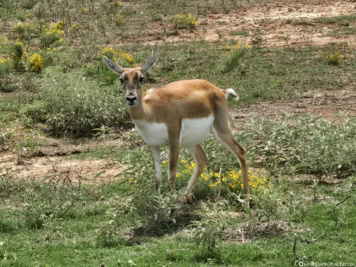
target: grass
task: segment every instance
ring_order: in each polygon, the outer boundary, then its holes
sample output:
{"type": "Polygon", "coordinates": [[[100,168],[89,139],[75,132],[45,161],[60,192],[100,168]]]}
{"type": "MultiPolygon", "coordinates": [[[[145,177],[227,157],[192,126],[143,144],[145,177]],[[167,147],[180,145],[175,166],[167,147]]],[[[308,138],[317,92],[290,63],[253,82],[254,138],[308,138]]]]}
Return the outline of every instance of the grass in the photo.
{"type": "MultiPolygon", "coordinates": [[[[209,188],[209,194],[202,178],[198,183],[193,204],[177,206],[176,197],[170,193],[168,183],[162,187],[162,198],[155,193],[149,151],[139,146],[129,152],[100,149],[95,148],[84,154],[79,154],[75,158],[105,158],[123,161],[130,167],[121,181],[104,184],[78,186],[74,181],[59,180],[46,183],[34,180],[28,181],[17,179],[10,174],[0,176],[0,263],[4,266],[65,266],[130,265],[147,266],[171,264],[178,266],[232,266],[242,264],[246,266],[293,265],[295,261],[329,263],[341,262],[353,264],[356,253],[353,243],[356,233],[354,226],[356,219],[355,192],[356,178],[352,172],[345,178],[338,180],[337,186],[316,180],[316,176],[305,176],[294,171],[294,165],[284,165],[284,170],[290,170],[288,176],[281,173],[269,177],[273,187],[261,193],[256,192],[254,197],[255,207],[247,211],[226,191],[209,188]],[[201,237],[209,226],[214,226],[214,243],[209,250],[201,237]],[[159,216],[158,220],[151,216],[155,213],[159,216]],[[171,207],[175,207],[175,212],[170,214],[171,207]],[[148,215],[147,208],[154,208],[148,215]],[[172,223],[171,218],[176,218],[176,224],[172,223]]],[[[269,121],[257,121],[238,138],[248,149],[250,157],[262,149],[258,144],[263,138],[254,131],[271,136],[267,129],[278,134],[279,138],[271,141],[289,150],[297,158],[300,152],[293,152],[294,144],[283,140],[303,139],[304,127],[309,127],[309,123],[319,124],[322,131],[316,131],[313,135],[329,139],[340,130],[347,136],[346,125],[333,126],[319,122],[315,118],[287,117],[273,123],[269,121]],[[283,127],[291,128],[290,121],[294,121],[295,131],[277,130],[283,127]]],[[[213,155],[207,168],[229,170],[226,166],[221,164],[223,158],[228,167],[233,165],[234,157],[227,157],[226,151],[218,146],[215,141],[208,139],[203,146],[209,155],[213,155]]],[[[272,157],[278,157],[282,147],[265,159],[268,171],[275,171],[281,164],[272,157]]],[[[323,158],[312,153],[309,160],[314,160],[314,166],[323,166],[323,158]]],[[[184,187],[189,176],[178,177],[178,188],[184,187]]],[[[307,144],[316,146],[311,150],[319,149],[325,146],[311,139],[307,144]]],[[[352,139],[345,139],[344,148],[352,144],[352,139]]],[[[182,159],[191,160],[187,153],[182,153],[182,159]]],[[[346,161],[355,157],[344,154],[346,161]]],[[[207,238],[213,238],[209,229],[207,238]]],[[[297,140],[295,148],[299,147],[297,140]]]]}
{"type": "MultiPolygon", "coordinates": [[[[131,127],[119,92],[117,77],[102,66],[102,54],[115,58],[126,67],[142,63],[155,51],[162,52],[157,65],[145,78],[145,89],[157,87],[176,80],[197,78],[209,80],[221,88],[235,88],[241,99],[238,103],[229,103],[231,108],[263,101],[291,100],[306,92],[348,90],[354,85],[355,51],[346,45],[337,45],[272,48],[223,40],[213,43],[196,40],[182,43],[146,45],[130,40],[146,34],[149,27],[160,29],[151,34],[153,39],[163,39],[165,33],[187,33],[195,27],[199,30],[201,18],[212,13],[226,13],[254,6],[266,5],[273,1],[225,1],[221,0],[177,1],[122,1],[98,0],[94,6],[91,0],[65,2],[16,0],[0,3],[1,26],[0,67],[0,132],[6,136],[5,144],[0,144],[0,152],[14,153],[21,159],[52,145],[64,142],[84,143],[89,139],[74,139],[88,135],[96,145],[63,159],[101,159],[128,166],[120,180],[99,184],[87,184],[83,178],[81,184],[64,175],[36,177],[26,180],[17,178],[16,173],[0,171],[0,266],[279,266],[319,263],[343,263],[355,266],[356,213],[354,120],[350,118],[336,124],[305,114],[301,116],[287,114],[277,119],[263,118],[249,121],[235,137],[247,150],[252,174],[258,182],[264,177],[272,185],[253,188],[252,209],[247,210],[234,183],[229,186],[224,177],[238,183],[238,165],[236,159],[211,137],[202,144],[210,158],[206,172],[195,188],[194,197],[189,205],[178,203],[179,194],[171,194],[167,180],[163,183],[161,196],[155,190],[150,152],[136,133],[122,133],[124,127],[131,127]],[[173,19],[177,14],[194,16],[194,27],[175,27],[173,19]],[[126,147],[111,146],[117,137],[125,141],[126,147]]],[[[353,34],[354,16],[314,19],[312,23],[337,25],[332,34],[353,34]]],[[[191,155],[182,150],[177,187],[180,191],[185,187],[192,171],[191,155]]],[[[247,31],[231,31],[230,35],[250,35],[247,31]]],[[[300,24],[312,26],[308,21],[295,21],[300,24]]],[[[167,149],[162,149],[163,159],[167,159],[167,149]]],[[[167,177],[167,170],[163,167],[163,177],[167,177]]]]}
{"type": "Polygon", "coordinates": [[[335,28],[328,32],[326,36],[330,36],[335,37],[335,36],[354,35],[356,34],[355,26],[356,20],[356,16],[354,15],[341,15],[343,16],[325,17],[315,18],[311,20],[301,19],[293,20],[289,22],[295,25],[303,25],[311,27],[319,24],[324,25],[331,25],[335,27],[335,28]]]}
{"type": "MultiPolygon", "coordinates": [[[[256,240],[244,243],[228,241],[222,243],[217,254],[209,254],[201,247],[197,247],[194,241],[185,232],[190,229],[188,224],[183,232],[171,230],[162,237],[150,236],[131,233],[125,238],[124,232],[130,233],[130,224],[126,225],[129,214],[121,215],[119,220],[122,225],[117,231],[111,243],[98,242],[98,234],[104,223],[110,223],[107,213],[117,200],[117,187],[123,187],[119,184],[111,184],[94,188],[84,187],[79,191],[74,188],[69,189],[75,191],[78,198],[68,214],[57,217],[56,213],[44,214],[44,223],[42,227],[33,229],[27,222],[26,207],[43,212],[42,207],[28,201],[30,196],[36,198],[41,194],[41,202],[53,201],[53,196],[42,185],[31,182],[25,184],[2,177],[1,182],[2,191],[1,200],[5,201],[7,208],[2,204],[0,222],[0,261],[3,266],[36,266],[40,265],[55,266],[96,266],[102,264],[109,266],[117,264],[146,266],[172,264],[179,266],[214,266],[244,264],[244,266],[289,265],[298,260],[305,262],[337,262],[354,263],[356,252],[353,243],[356,233],[353,226],[355,222],[355,178],[344,181],[340,187],[347,190],[342,193],[329,186],[316,186],[314,194],[326,195],[330,198],[315,200],[306,200],[311,186],[300,184],[289,179],[281,179],[279,186],[289,188],[290,194],[299,193],[293,196],[302,201],[305,215],[291,223],[291,229],[281,235],[272,232],[254,236],[256,240]],[[298,239],[296,250],[293,254],[294,238],[298,239]],[[343,203],[345,196],[351,197],[343,203]],[[329,249],[333,250],[333,254],[327,253],[329,249]],[[21,188],[26,189],[25,194],[22,193],[21,188]]],[[[246,213],[239,220],[239,224],[229,226],[236,231],[242,226],[241,222],[249,218],[246,213]]],[[[59,184],[52,188],[62,188],[59,184]]],[[[228,239],[233,240],[231,232],[228,239]]],[[[286,201],[287,197],[282,197],[282,201],[286,201]]]]}
{"type": "MultiPolygon", "coordinates": [[[[321,88],[328,90],[340,89],[352,83],[352,77],[345,77],[343,73],[352,71],[355,67],[355,52],[347,47],[338,47],[332,46],[320,48],[314,47],[308,47],[300,49],[289,48],[283,49],[259,49],[252,47],[240,49],[235,49],[231,56],[226,54],[226,45],[218,46],[204,42],[192,42],[178,45],[165,45],[154,48],[161,51],[160,59],[155,68],[147,77],[146,88],[158,86],[181,79],[192,79],[196,78],[209,80],[221,88],[235,88],[243,103],[249,104],[267,100],[281,100],[294,98],[306,91],[317,90],[321,88]],[[337,49],[344,58],[337,68],[327,63],[325,58],[337,49]],[[216,66],[213,70],[207,66],[216,66]]],[[[81,136],[94,134],[94,129],[100,128],[105,121],[108,127],[116,125],[118,121],[123,125],[129,125],[128,117],[123,105],[119,104],[121,99],[116,76],[104,69],[99,57],[92,62],[81,67],[72,67],[69,72],[66,68],[46,67],[37,83],[42,83],[37,89],[41,94],[34,92],[18,94],[18,106],[12,98],[4,98],[5,105],[1,109],[16,110],[37,122],[43,122],[47,124],[51,132],[56,135],[62,135],[81,136]],[[79,83],[73,82],[81,78],[85,81],[79,83]],[[64,87],[59,91],[55,90],[56,86],[64,87]],[[82,103],[86,103],[84,107],[78,107],[82,103]],[[111,98],[105,97],[110,92],[111,98]],[[102,104],[98,106],[98,98],[102,104]]],[[[135,62],[143,62],[149,55],[148,47],[134,46],[122,48],[125,50],[131,49],[135,62]]]]}
{"type": "Polygon", "coordinates": [[[241,30],[237,31],[231,31],[229,34],[229,35],[234,36],[248,36],[250,35],[248,30],[241,30]]]}

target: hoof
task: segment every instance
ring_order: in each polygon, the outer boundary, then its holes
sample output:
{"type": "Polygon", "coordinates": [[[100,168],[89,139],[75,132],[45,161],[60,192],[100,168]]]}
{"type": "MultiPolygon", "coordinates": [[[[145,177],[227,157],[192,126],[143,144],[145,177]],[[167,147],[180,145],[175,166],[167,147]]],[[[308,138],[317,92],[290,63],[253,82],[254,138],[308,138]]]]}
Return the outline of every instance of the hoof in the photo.
{"type": "Polygon", "coordinates": [[[193,199],[193,195],[191,194],[187,195],[189,194],[184,194],[179,198],[179,202],[182,204],[187,204],[191,203],[193,199]]]}

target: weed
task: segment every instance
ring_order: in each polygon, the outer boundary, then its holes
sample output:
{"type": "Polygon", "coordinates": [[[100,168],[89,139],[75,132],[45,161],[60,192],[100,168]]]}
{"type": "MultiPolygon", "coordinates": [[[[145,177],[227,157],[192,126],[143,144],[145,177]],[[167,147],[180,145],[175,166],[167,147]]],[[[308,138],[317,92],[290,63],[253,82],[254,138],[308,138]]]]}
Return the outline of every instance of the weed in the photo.
{"type": "Polygon", "coordinates": [[[248,50],[248,46],[247,44],[243,46],[240,44],[238,43],[234,46],[229,48],[229,50],[227,53],[227,57],[224,63],[223,73],[231,72],[232,71],[240,65],[243,57],[247,54],[248,50]]]}
{"type": "Polygon", "coordinates": [[[151,17],[152,17],[152,21],[157,22],[158,21],[162,21],[163,19],[162,15],[157,13],[153,13],[151,17]]]}
{"type": "Polygon", "coordinates": [[[257,48],[260,48],[262,46],[263,42],[263,38],[261,32],[259,30],[255,30],[257,31],[253,32],[251,39],[251,44],[257,48]]]}
{"type": "Polygon", "coordinates": [[[216,204],[211,206],[203,204],[201,208],[201,213],[200,215],[204,217],[199,221],[194,221],[192,225],[194,230],[193,239],[198,245],[201,245],[211,253],[216,252],[220,245],[222,240],[223,233],[227,225],[226,214],[220,202],[216,204]]]}
{"type": "Polygon", "coordinates": [[[35,53],[29,57],[28,63],[28,67],[31,71],[36,72],[40,72],[43,68],[43,59],[41,55],[37,53],[35,53]]]}
{"type": "Polygon", "coordinates": [[[45,74],[41,88],[44,93],[41,99],[43,105],[37,102],[31,107],[26,109],[25,114],[35,121],[45,121],[54,135],[70,135],[78,137],[92,135],[92,130],[101,127],[102,125],[113,126],[118,124],[125,125],[127,118],[127,114],[123,105],[117,104],[122,102],[121,95],[116,94],[113,90],[106,88],[102,88],[93,81],[87,81],[81,72],[77,72],[66,74],[59,72],[57,68],[48,68],[45,74]]]}
{"type": "Polygon", "coordinates": [[[356,144],[352,134],[356,128],[355,120],[348,120],[339,124],[334,124],[322,118],[314,117],[310,115],[301,117],[291,114],[282,120],[258,120],[253,122],[255,126],[251,126],[260,134],[254,135],[256,142],[254,145],[259,148],[256,150],[251,147],[250,152],[251,156],[256,155],[258,149],[259,157],[264,157],[267,165],[273,172],[284,173],[304,173],[316,175],[320,178],[333,175],[340,178],[351,176],[355,170],[355,150],[353,149],[356,144]]]}
{"type": "Polygon", "coordinates": [[[10,51],[9,52],[11,56],[11,58],[14,64],[15,69],[21,71],[25,70],[24,58],[27,56],[27,53],[25,49],[24,50],[24,45],[22,42],[18,41],[15,41],[17,42],[11,44],[9,47],[10,47],[10,51]]]}
{"type": "MultiPolygon", "coordinates": [[[[215,171],[208,171],[206,168],[201,175],[202,181],[205,181],[203,185],[209,188],[216,192],[222,190],[226,192],[228,190],[235,193],[241,193],[243,187],[242,174],[241,170],[238,171],[220,168],[219,172],[215,171]]],[[[178,183],[183,185],[183,184],[188,182],[192,174],[195,167],[195,163],[182,159],[178,168],[176,175],[178,183]],[[180,180],[183,180],[182,184],[180,180]]],[[[264,192],[265,188],[272,186],[267,179],[268,178],[260,177],[251,171],[248,171],[249,179],[249,183],[253,192],[258,191],[264,192]]],[[[168,160],[162,162],[162,168],[167,168],[168,160]]]]}
{"type": "Polygon", "coordinates": [[[326,56],[325,59],[327,63],[327,64],[336,66],[340,65],[343,59],[344,59],[344,55],[339,52],[334,52],[336,53],[331,53],[326,56]]]}
{"type": "MultiPolygon", "coordinates": [[[[246,149],[251,164],[266,168],[274,174],[266,180],[254,172],[250,173],[253,208],[245,213],[235,211],[243,208],[240,204],[241,177],[236,159],[222,146],[210,137],[202,144],[210,159],[207,168],[195,188],[193,205],[178,204],[179,195],[170,191],[168,182],[164,179],[160,196],[155,189],[151,156],[140,137],[134,132],[124,139],[127,150],[103,146],[92,148],[86,153],[77,154],[78,158],[102,158],[127,163],[130,168],[125,179],[112,183],[84,185],[80,189],[70,184],[68,179],[57,180],[61,173],[44,181],[20,180],[0,169],[0,266],[81,266],[96,265],[114,266],[121,265],[154,266],[175,265],[184,266],[207,265],[211,266],[258,265],[284,266],[295,263],[295,258],[310,262],[354,262],[355,216],[355,123],[351,120],[336,124],[310,116],[288,116],[280,118],[255,120],[245,125],[243,133],[236,136],[246,149]],[[300,182],[293,174],[306,174],[316,181],[312,185],[300,182]],[[320,183],[324,177],[349,178],[337,180],[338,186],[320,183]],[[297,241],[292,255],[293,239],[297,241]],[[237,217],[232,220],[230,211],[237,217]]],[[[160,49],[162,56],[155,73],[146,77],[148,86],[156,87],[176,80],[198,78],[209,80],[221,88],[234,87],[238,92],[244,105],[262,100],[292,99],[302,90],[346,88],[353,84],[352,72],[355,68],[354,51],[344,46],[333,46],[293,48],[262,48],[263,38],[259,32],[251,32],[253,49],[248,48],[245,54],[236,56],[236,61],[229,67],[229,57],[224,55],[224,47],[229,43],[211,43],[199,41],[149,46],[139,44],[125,45],[119,41],[132,42],[129,38],[145,35],[151,21],[160,21],[163,28],[177,13],[207,16],[211,13],[232,12],[236,8],[270,4],[266,0],[248,1],[225,0],[171,1],[148,0],[144,2],[107,0],[60,1],[4,0],[0,3],[2,36],[8,35],[10,40],[0,37],[0,92],[17,90],[16,94],[0,94],[0,127],[5,139],[4,151],[11,142],[32,150],[39,145],[33,131],[27,130],[29,118],[42,123],[55,135],[86,136],[94,133],[107,140],[111,131],[121,131],[118,126],[127,125],[128,117],[121,99],[121,92],[113,86],[118,78],[98,61],[106,53],[126,68],[141,61],[153,50],[160,49]],[[342,57],[334,59],[339,67],[332,67],[325,56],[339,50],[342,57]],[[111,26],[119,26],[119,31],[108,34],[111,26]],[[118,40],[120,46],[109,49],[113,40],[118,40]],[[26,129],[25,137],[18,139],[23,125],[26,129]],[[50,21],[59,22],[46,26],[50,21]]],[[[354,34],[355,15],[299,21],[300,25],[334,24],[328,35],[354,34]]],[[[176,188],[184,189],[195,166],[189,153],[181,152],[176,188]]],[[[166,34],[177,34],[179,29],[192,29],[196,26],[196,17],[184,26],[174,25],[166,34]]],[[[163,34],[159,31],[149,31],[149,37],[153,40],[163,34]]],[[[247,31],[232,31],[231,35],[247,35],[247,31]]],[[[163,159],[167,158],[167,150],[162,150],[163,159]]],[[[167,171],[164,167],[163,177],[167,178],[167,171]]]]}
{"type": "Polygon", "coordinates": [[[104,247],[113,247],[118,245],[122,243],[123,237],[122,229],[126,226],[130,226],[135,224],[135,219],[133,216],[135,213],[135,208],[132,202],[132,198],[122,198],[116,195],[111,202],[113,207],[108,209],[105,214],[105,218],[98,229],[95,230],[95,242],[97,246],[104,247]]]}
{"type": "Polygon", "coordinates": [[[13,69],[13,60],[9,57],[6,58],[0,57],[0,91],[6,92],[10,92],[13,91],[14,88],[11,83],[11,79],[10,79],[9,75],[13,69]]]}
{"type": "Polygon", "coordinates": [[[119,12],[118,12],[115,17],[115,23],[117,27],[120,27],[124,25],[125,23],[125,19],[123,15],[119,12]]]}
{"type": "Polygon", "coordinates": [[[174,17],[173,21],[173,25],[175,29],[193,29],[196,27],[197,21],[195,17],[191,14],[178,14],[174,17]]]}
{"type": "Polygon", "coordinates": [[[65,24],[61,21],[56,22],[58,23],[53,24],[46,28],[42,34],[41,39],[41,45],[40,43],[41,48],[48,48],[48,47],[61,45],[61,44],[64,40],[63,35],[64,37],[64,33],[63,28],[65,24]]]}
{"type": "Polygon", "coordinates": [[[31,25],[32,24],[19,22],[13,28],[13,30],[14,32],[21,41],[30,41],[30,40],[37,30],[31,25]]]}
{"type": "Polygon", "coordinates": [[[241,30],[237,31],[232,31],[228,34],[230,35],[235,36],[249,36],[249,31],[247,30],[241,30]]]}
{"type": "Polygon", "coordinates": [[[135,62],[135,61],[134,57],[130,54],[120,49],[116,50],[111,47],[105,47],[102,51],[102,56],[105,56],[115,61],[115,62],[119,62],[120,65],[127,66],[133,66],[135,62]]]}

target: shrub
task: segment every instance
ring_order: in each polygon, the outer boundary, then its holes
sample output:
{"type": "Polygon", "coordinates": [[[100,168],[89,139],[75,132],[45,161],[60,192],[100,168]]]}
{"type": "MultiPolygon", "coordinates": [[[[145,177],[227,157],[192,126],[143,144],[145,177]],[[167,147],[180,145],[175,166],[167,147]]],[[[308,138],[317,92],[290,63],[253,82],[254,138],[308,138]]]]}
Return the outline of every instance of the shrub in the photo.
{"type": "Polygon", "coordinates": [[[34,72],[40,72],[42,70],[43,66],[43,59],[41,55],[37,53],[35,53],[29,57],[28,62],[28,66],[29,70],[33,71],[34,72]]]}
{"type": "Polygon", "coordinates": [[[24,62],[27,55],[27,54],[24,48],[24,44],[22,42],[18,41],[16,41],[16,42],[9,45],[11,58],[14,63],[14,65],[15,69],[20,70],[24,70],[25,68],[24,62]]]}
{"type": "Polygon", "coordinates": [[[327,62],[327,64],[336,66],[340,65],[344,57],[340,52],[336,52],[334,53],[328,54],[325,58],[327,62]]]}
{"type": "Polygon", "coordinates": [[[299,173],[312,174],[321,177],[326,176],[347,177],[353,175],[356,170],[356,140],[353,135],[356,131],[356,124],[354,120],[347,120],[338,124],[334,124],[327,120],[313,116],[305,116],[288,115],[286,118],[269,120],[263,119],[254,121],[250,127],[254,130],[252,145],[250,143],[249,155],[260,160],[264,160],[266,164],[272,171],[276,171],[287,174],[299,173]]]}
{"type": "Polygon", "coordinates": [[[192,225],[193,227],[193,240],[199,245],[201,245],[211,253],[215,252],[219,247],[220,243],[221,243],[224,230],[227,226],[227,218],[226,213],[220,203],[210,204],[202,203],[200,214],[199,215],[203,218],[199,221],[194,221],[192,225]]]}
{"type": "Polygon", "coordinates": [[[102,56],[105,56],[120,64],[124,66],[132,66],[135,62],[135,61],[134,57],[130,54],[120,49],[116,50],[114,48],[110,47],[105,47],[102,51],[102,56]]]}
{"type": "Polygon", "coordinates": [[[224,65],[223,72],[225,73],[233,71],[234,69],[238,67],[241,63],[242,58],[247,54],[248,50],[248,46],[246,43],[244,46],[238,43],[234,46],[230,47],[228,47],[229,51],[227,52],[225,62],[224,60],[224,65]]]}
{"type": "Polygon", "coordinates": [[[70,135],[77,137],[92,135],[92,130],[100,127],[104,125],[112,127],[120,125],[125,125],[128,118],[125,108],[121,101],[121,95],[110,88],[106,87],[100,87],[95,81],[87,80],[80,71],[69,73],[60,73],[57,68],[48,67],[41,84],[41,89],[43,92],[41,99],[42,105],[36,104],[39,110],[34,106],[26,110],[24,113],[35,121],[41,121],[45,118],[45,122],[49,127],[51,132],[55,135],[70,135]],[[35,115],[40,113],[40,118],[35,115]]]}
{"type": "MultiPolygon", "coordinates": [[[[218,172],[209,171],[206,167],[204,171],[201,175],[202,180],[206,181],[205,185],[212,189],[228,190],[235,193],[240,193],[243,188],[242,174],[241,170],[238,171],[225,169],[218,172]]],[[[189,181],[195,167],[195,163],[182,159],[180,162],[176,176],[178,181],[183,179],[185,184],[189,181]]],[[[270,184],[267,178],[261,177],[251,171],[248,171],[249,181],[250,186],[252,191],[264,191],[270,184]]],[[[166,168],[168,163],[168,159],[162,163],[162,167],[166,168]]]]}
{"type": "Polygon", "coordinates": [[[0,78],[5,76],[7,74],[11,72],[12,68],[12,59],[9,57],[3,58],[5,57],[0,57],[0,78]]]}
{"type": "Polygon", "coordinates": [[[116,1],[115,1],[114,5],[116,8],[120,8],[123,7],[124,3],[123,5],[122,1],[118,0],[116,1]]]}
{"type": "Polygon", "coordinates": [[[195,17],[191,14],[177,14],[174,18],[173,20],[173,24],[175,29],[194,29],[197,23],[197,21],[195,17]]]}
{"type": "Polygon", "coordinates": [[[119,27],[125,24],[125,19],[123,15],[119,12],[115,15],[115,23],[117,27],[119,27]]]}
{"type": "Polygon", "coordinates": [[[31,105],[28,105],[24,107],[21,111],[21,113],[26,115],[28,117],[33,119],[34,121],[42,123],[45,123],[46,121],[47,110],[45,102],[37,100],[37,101],[32,102],[31,105]]]}
{"type": "Polygon", "coordinates": [[[20,40],[28,40],[30,39],[32,34],[34,34],[35,30],[35,29],[31,24],[19,22],[13,28],[14,32],[20,40]]]}
{"type": "Polygon", "coordinates": [[[46,27],[43,34],[42,32],[41,40],[41,44],[40,44],[42,48],[46,48],[51,46],[54,45],[60,45],[63,40],[64,33],[63,29],[65,25],[64,22],[60,21],[56,23],[51,25],[47,28],[46,27]]]}
{"type": "Polygon", "coordinates": [[[154,13],[151,15],[152,21],[157,22],[158,21],[162,21],[163,19],[161,14],[157,13],[154,13]]]}

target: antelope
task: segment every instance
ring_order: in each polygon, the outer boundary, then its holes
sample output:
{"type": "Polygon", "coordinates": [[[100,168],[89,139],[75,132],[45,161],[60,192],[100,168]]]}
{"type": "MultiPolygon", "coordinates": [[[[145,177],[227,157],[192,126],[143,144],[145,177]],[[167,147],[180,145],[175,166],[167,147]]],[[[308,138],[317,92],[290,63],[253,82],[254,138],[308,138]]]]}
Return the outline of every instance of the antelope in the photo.
{"type": "Polygon", "coordinates": [[[142,91],[142,84],[144,80],[144,76],[155,64],[159,55],[159,51],[151,57],[147,62],[140,67],[130,68],[124,68],[114,62],[107,57],[103,57],[104,62],[113,71],[118,74],[123,89],[130,117],[135,125],[136,129],[150,149],[152,156],[157,189],[159,190],[162,175],[160,153],[160,147],[169,145],[169,153],[168,176],[171,188],[175,192],[177,166],[180,149],[185,148],[191,153],[195,162],[195,168],[186,188],[184,196],[188,200],[208,160],[200,144],[209,133],[213,134],[215,138],[236,156],[241,168],[243,180],[243,195],[249,195],[249,181],[247,171],[246,152],[233,138],[228,120],[227,98],[231,97],[238,100],[238,96],[233,89],[222,90],[205,80],[185,80],[173,82],[157,89],[150,89],[145,92],[142,91]]]}

